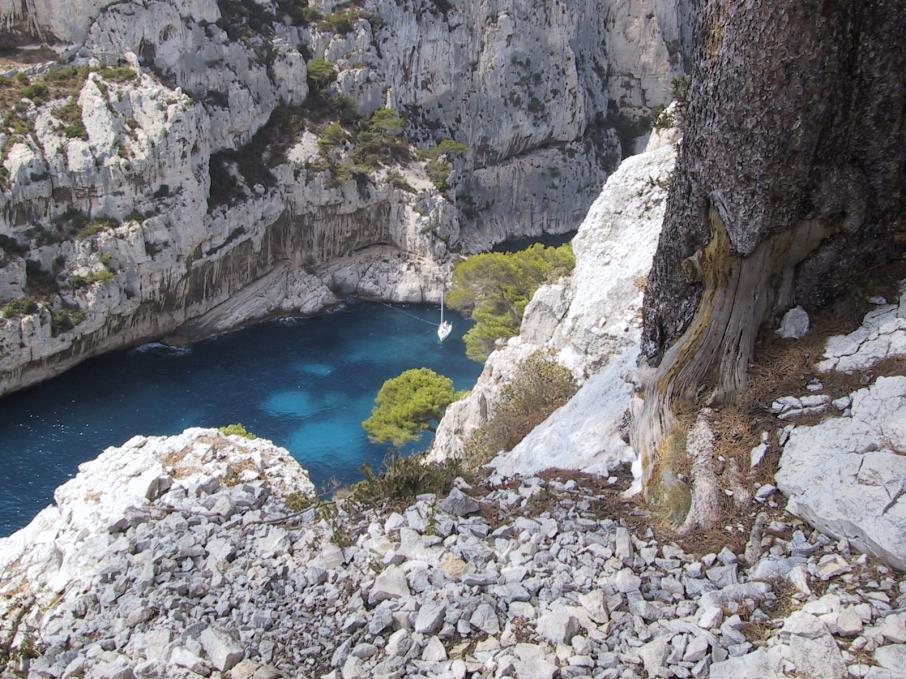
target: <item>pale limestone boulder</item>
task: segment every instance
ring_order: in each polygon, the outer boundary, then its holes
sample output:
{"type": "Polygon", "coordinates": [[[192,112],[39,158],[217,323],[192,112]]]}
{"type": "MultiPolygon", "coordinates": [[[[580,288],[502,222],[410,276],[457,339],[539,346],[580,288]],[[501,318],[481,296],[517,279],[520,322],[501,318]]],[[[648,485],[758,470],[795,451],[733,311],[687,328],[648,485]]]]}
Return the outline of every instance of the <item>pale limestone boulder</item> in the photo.
{"type": "Polygon", "coordinates": [[[810,326],[810,320],[806,311],[800,306],[796,306],[785,313],[781,320],[781,323],[776,332],[782,339],[799,339],[803,337],[808,333],[810,326]]]}
{"type": "Polygon", "coordinates": [[[808,521],[821,530],[839,538],[845,538],[859,549],[875,555],[898,569],[906,569],[906,455],[906,377],[879,377],[871,386],[852,393],[851,417],[831,417],[817,425],[794,428],[783,450],[776,476],[777,487],[788,497],[788,511],[808,521]]]}
{"type": "Polygon", "coordinates": [[[819,364],[819,370],[824,371],[834,370],[847,373],[868,369],[887,358],[906,354],[906,280],[900,284],[900,298],[895,304],[883,304],[872,310],[864,317],[862,325],[850,334],[832,337],[827,340],[824,359],[819,364]]]}

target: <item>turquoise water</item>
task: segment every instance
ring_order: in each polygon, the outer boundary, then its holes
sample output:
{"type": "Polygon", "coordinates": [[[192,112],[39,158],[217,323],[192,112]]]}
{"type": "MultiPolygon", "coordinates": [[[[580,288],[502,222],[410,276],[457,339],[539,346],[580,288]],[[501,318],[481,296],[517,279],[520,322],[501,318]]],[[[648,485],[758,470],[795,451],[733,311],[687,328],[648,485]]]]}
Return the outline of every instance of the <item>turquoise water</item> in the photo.
{"type": "Polygon", "coordinates": [[[261,324],[179,350],[157,345],[110,354],[84,363],[55,379],[0,400],[0,534],[5,536],[27,524],[52,498],[54,489],[76,473],[78,464],[97,456],[105,447],[122,444],[136,434],[160,435],[178,433],[189,426],[217,426],[240,421],[251,431],[291,450],[319,488],[331,478],[346,483],[359,479],[362,462],[379,467],[388,447],[369,443],[361,427],[383,382],[408,368],[426,366],[453,378],[457,389],[471,389],[482,367],[466,358],[461,337],[471,324],[452,311],[447,312],[455,331],[441,346],[436,339],[437,307],[351,303],[336,312],[312,318],[285,319],[261,324]]]}

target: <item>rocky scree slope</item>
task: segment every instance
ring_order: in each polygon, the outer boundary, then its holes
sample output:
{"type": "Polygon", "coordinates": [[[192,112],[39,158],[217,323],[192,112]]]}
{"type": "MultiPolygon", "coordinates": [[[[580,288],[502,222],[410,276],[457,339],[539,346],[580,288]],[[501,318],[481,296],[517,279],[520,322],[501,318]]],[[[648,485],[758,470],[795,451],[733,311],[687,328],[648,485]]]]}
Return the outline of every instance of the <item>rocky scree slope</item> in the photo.
{"type": "Polygon", "coordinates": [[[304,504],[311,484],[289,455],[264,442],[225,437],[212,430],[190,430],[172,439],[135,439],[83,466],[78,476],[58,491],[58,504],[13,537],[1,540],[4,676],[189,677],[496,677],[552,679],[556,677],[897,677],[906,644],[906,583],[888,568],[788,517],[765,519],[743,548],[698,553],[655,537],[643,516],[619,507],[620,482],[610,486],[593,477],[528,477],[503,484],[471,486],[460,479],[446,496],[422,495],[403,507],[362,509],[349,502],[304,504]],[[76,553],[83,555],[77,569],[69,568],[76,553]]]}
{"type": "Polygon", "coordinates": [[[574,229],[603,182],[642,129],[633,120],[668,100],[672,77],[680,72],[688,21],[684,3],[651,1],[571,2],[540,10],[533,3],[428,2],[336,4],[200,0],[185,2],[2,3],[0,25],[11,41],[51,40],[76,69],[36,66],[3,81],[11,109],[0,135],[0,237],[0,297],[7,318],[0,320],[0,394],[45,378],[94,353],[178,331],[189,336],[221,331],[245,320],[286,311],[314,312],[346,294],[405,301],[435,300],[450,252],[481,248],[508,236],[574,229]],[[404,129],[391,133],[396,150],[363,159],[360,145],[371,114],[387,105],[404,115],[404,129]],[[448,137],[465,146],[426,161],[414,157],[415,146],[430,149],[448,137]],[[325,142],[324,133],[333,121],[346,130],[325,142]]]}

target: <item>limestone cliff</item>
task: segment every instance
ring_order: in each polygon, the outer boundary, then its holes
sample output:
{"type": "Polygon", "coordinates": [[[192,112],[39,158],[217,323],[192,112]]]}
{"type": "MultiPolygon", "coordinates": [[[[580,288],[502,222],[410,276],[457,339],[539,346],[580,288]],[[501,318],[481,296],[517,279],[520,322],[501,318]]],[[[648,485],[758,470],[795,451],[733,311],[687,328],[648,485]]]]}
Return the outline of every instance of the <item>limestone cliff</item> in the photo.
{"type": "Polygon", "coordinates": [[[575,229],[604,180],[643,129],[637,122],[669,98],[672,77],[681,71],[689,24],[685,3],[648,0],[574,1],[541,10],[533,3],[480,1],[335,4],[214,0],[136,2],[1,1],[0,29],[22,56],[37,38],[55,46],[72,67],[33,66],[3,82],[15,109],[0,131],[0,236],[0,303],[13,303],[0,322],[0,393],[26,386],[101,351],[177,332],[186,335],[212,333],[269,313],[318,310],[346,294],[410,301],[435,300],[451,252],[479,249],[510,236],[575,229]],[[467,152],[442,156],[432,167],[412,153],[363,169],[349,141],[327,151],[319,138],[331,120],[354,126],[385,105],[404,114],[406,145],[429,149],[447,137],[462,143],[467,152]],[[307,69],[317,59],[330,61],[333,77],[315,84],[307,69]]]}
{"type": "Polygon", "coordinates": [[[625,160],[606,183],[572,242],[577,267],[569,278],[539,289],[526,309],[519,336],[510,339],[491,354],[475,387],[465,398],[449,406],[434,438],[431,457],[438,460],[461,455],[465,443],[478,427],[492,417],[506,384],[512,382],[522,362],[537,351],[546,352],[572,372],[582,386],[568,406],[550,417],[513,450],[494,461],[495,467],[504,474],[537,472],[549,468],[571,468],[603,473],[635,458],[619,431],[633,391],[631,377],[637,356],[641,329],[639,317],[644,289],[661,228],[667,191],[673,168],[677,130],[671,129],[654,136],[650,150],[625,160]]]}

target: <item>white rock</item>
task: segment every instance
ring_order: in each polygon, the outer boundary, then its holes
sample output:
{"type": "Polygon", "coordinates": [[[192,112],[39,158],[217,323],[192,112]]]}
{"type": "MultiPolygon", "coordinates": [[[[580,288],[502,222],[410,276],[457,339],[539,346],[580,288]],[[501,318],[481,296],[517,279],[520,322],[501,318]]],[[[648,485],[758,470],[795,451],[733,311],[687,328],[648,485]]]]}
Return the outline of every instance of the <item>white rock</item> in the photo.
{"type": "Polygon", "coordinates": [[[810,325],[809,317],[807,313],[800,305],[791,309],[785,313],[777,330],[777,334],[784,339],[799,339],[803,337],[808,333],[810,325]]]}
{"type": "Polygon", "coordinates": [[[906,613],[887,614],[880,623],[878,628],[881,634],[887,641],[899,644],[906,644],[906,613]]]}
{"type": "MultiPolygon", "coordinates": [[[[135,437],[121,447],[109,448],[94,460],[80,465],[78,474],[55,491],[56,505],[45,509],[26,527],[6,538],[0,539],[0,567],[8,583],[14,583],[38,593],[41,602],[55,593],[74,586],[90,577],[104,553],[104,547],[113,539],[107,527],[122,518],[128,507],[141,507],[146,504],[149,488],[172,471],[177,483],[187,487],[203,479],[223,477],[231,465],[254,463],[271,486],[283,493],[295,491],[313,495],[315,490],[306,473],[288,452],[263,439],[248,440],[238,437],[224,437],[215,429],[189,429],[176,437],[135,437]],[[222,452],[218,460],[208,459],[212,441],[217,442],[222,452]],[[86,549],[85,544],[93,544],[93,549],[86,549]]],[[[10,602],[7,598],[0,597],[0,614],[10,602]]]]}
{"type": "Polygon", "coordinates": [[[891,645],[883,646],[877,648],[874,653],[874,657],[878,664],[883,668],[899,672],[902,672],[904,667],[906,667],[906,644],[895,644],[891,645]]]}
{"type": "Polygon", "coordinates": [[[414,624],[414,631],[418,633],[429,635],[438,631],[443,623],[446,610],[446,606],[442,603],[429,603],[424,605],[420,608],[414,624]]]}
{"type": "Polygon", "coordinates": [[[687,645],[682,658],[683,662],[697,662],[707,654],[709,649],[708,639],[703,636],[693,636],[687,645]]]}
{"type": "Polygon", "coordinates": [[[437,636],[430,638],[423,651],[421,658],[427,662],[441,662],[447,660],[447,654],[443,644],[437,636]]]}
{"type": "Polygon", "coordinates": [[[704,629],[711,629],[718,626],[723,619],[723,612],[721,608],[714,606],[709,606],[701,610],[698,616],[698,625],[704,629]]]}
{"type": "Polygon", "coordinates": [[[899,569],[906,568],[906,497],[902,481],[906,476],[906,457],[894,451],[906,449],[906,377],[882,377],[866,388],[852,394],[852,416],[830,418],[815,426],[794,428],[784,448],[776,477],[778,487],[789,499],[788,510],[826,532],[839,538],[845,538],[859,549],[875,555],[899,569]]]}
{"type": "Polygon", "coordinates": [[[750,451],[750,467],[754,468],[760,464],[769,450],[769,445],[765,443],[761,443],[750,451]]]}
{"type": "Polygon", "coordinates": [[[579,595],[579,602],[586,612],[591,620],[598,624],[605,624],[610,620],[605,602],[604,593],[600,590],[593,590],[593,591],[579,595]]]}
{"type": "Polygon", "coordinates": [[[387,655],[391,657],[404,655],[411,646],[412,641],[408,630],[404,629],[398,629],[389,636],[385,648],[387,655]]]}
{"type": "Polygon", "coordinates": [[[862,631],[863,625],[862,619],[858,612],[853,607],[849,607],[842,610],[837,617],[834,623],[834,627],[831,631],[842,636],[852,637],[858,634],[862,631]]]}
{"type": "Polygon", "coordinates": [[[638,591],[641,585],[641,578],[628,568],[622,568],[613,579],[613,585],[619,592],[624,593],[638,591]]]}
{"type": "Polygon", "coordinates": [[[536,624],[536,632],[542,637],[553,643],[559,643],[568,644],[572,638],[579,630],[579,622],[575,615],[567,607],[558,606],[540,617],[536,624]]]}
{"type": "Polygon", "coordinates": [[[373,605],[385,600],[411,596],[405,572],[397,566],[391,565],[384,569],[377,577],[369,595],[369,604],[373,605]]]}
{"type": "Polygon", "coordinates": [[[778,654],[768,653],[764,649],[760,649],[747,655],[732,658],[716,663],[711,666],[709,675],[710,679],[781,679],[786,676],[782,669],[782,661],[778,654]]]}
{"type": "Polygon", "coordinates": [[[594,469],[602,474],[633,454],[618,432],[633,389],[623,373],[633,370],[640,334],[637,312],[641,307],[644,283],[656,247],[667,194],[662,183],[671,173],[675,158],[675,148],[668,146],[626,159],[607,182],[572,242],[577,264],[568,284],[567,301],[563,299],[563,284],[536,292],[537,303],[530,304],[523,320],[526,335],[515,338],[491,354],[475,387],[467,397],[449,406],[439,426],[430,455],[434,461],[461,454],[464,440],[483,422],[499,400],[503,385],[512,380],[518,365],[538,349],[546,348],[581,381],[602,370],[583,386],[574,399],[518,445],[516,449],[493,463],[505,475],[520,473],[528,475],[555,465],[562,468],[594,469]],[[553,318],[563,315],[551,334],[553,318]],[[568,310],[562,315],[562,306],[568,301],[568,310]]]}
{"type": "Polygon", "coordinates": [[[496,612],[492,606],[486,603],[482,603],[475,610],[469,620],[470,624],[474,627],[489,635],[494,635],[498,634],[500,630],[499,623],[496,612]]]}
{"type": "Polygon", "coordinates": [[[638,653],[643,663],[647,676],[652,677],[666,676],[664,664],[667,657],[670,638],[667,636],[660,636],[645,644],[638,649],[638,653]]]}
{"type": "Polygon", "coordinates": [[[831,337],[826,342],[824,359],[817,365],[821,371],[835,370],[848,373],[868,369],[887,358],[906,354],[906,294],[906,281],[900,283],[900,297],[899,304],[882,305],[866,314],[860,327],[848,335],[831,337]]]}
{"type": "Polygon", "coordinates": [[[557,667],[553,660],[542,647],[533,644],[519,643],[514,647],[514,653],[517,659],[515,663],[516,676],[520,679],[553,679],[557,671],[557,667]]]}
{"type": "Polygon", "coordinates": [[[243,659],[245,653],[241,646],[226,632],[212,628],[203,630],[199,638],[201,645],[214,668],[222,672],[228,671],[243,659]]]}

